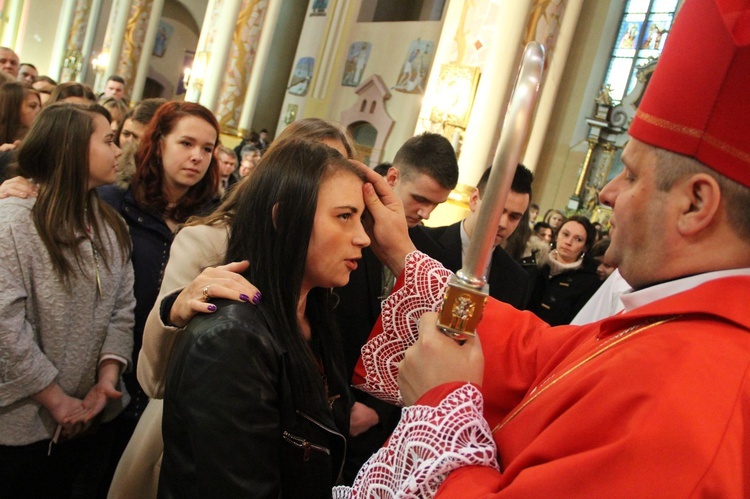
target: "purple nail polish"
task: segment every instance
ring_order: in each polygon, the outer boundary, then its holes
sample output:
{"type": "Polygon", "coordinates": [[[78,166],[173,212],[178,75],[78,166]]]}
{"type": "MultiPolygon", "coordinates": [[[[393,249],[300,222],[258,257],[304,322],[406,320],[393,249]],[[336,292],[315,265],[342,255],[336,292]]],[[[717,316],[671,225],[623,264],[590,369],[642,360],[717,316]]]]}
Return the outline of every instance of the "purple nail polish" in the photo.
{"type": "Polygon", "coordinates": [[[252,303],[256,305],[259,303],[260,303],[262,296],[260,292],[256,292],[252,300],[252,303]]]}
{"type": "Polygon", "coordinates": [[[209,304],[207,308],[208,308],[208,310],[212,312],[216,311],[217,307],[215,306],[217,305],[209,304]]]}
{"type": "Polygon", "coordinates": [[[241,301],[248,302],[250,301],[250,298],[245,294],[240,294],[239,298],[240,298],[241,301]]]}

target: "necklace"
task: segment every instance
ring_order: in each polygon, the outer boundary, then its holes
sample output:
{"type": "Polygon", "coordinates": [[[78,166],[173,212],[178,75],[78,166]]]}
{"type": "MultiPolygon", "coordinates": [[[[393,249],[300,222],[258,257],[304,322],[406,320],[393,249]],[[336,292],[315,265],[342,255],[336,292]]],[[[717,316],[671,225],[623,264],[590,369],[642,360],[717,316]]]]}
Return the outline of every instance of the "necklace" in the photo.
{"type": "Polygon", "coordinates": [[[495,426],[492,430],[493,434],[504,427],[511,421],[524,409],[535,400],[543,393],[563,379],[589,362],[627,339],[656,326],[672,321],[680,316],[673,316],[668,318],[640,324],[631,327],[619,333],[608,340],[599,348],[557,376],[553,373],[551,374],[531,391],[529,397],[518,407],[502,421],[495,426]]]}

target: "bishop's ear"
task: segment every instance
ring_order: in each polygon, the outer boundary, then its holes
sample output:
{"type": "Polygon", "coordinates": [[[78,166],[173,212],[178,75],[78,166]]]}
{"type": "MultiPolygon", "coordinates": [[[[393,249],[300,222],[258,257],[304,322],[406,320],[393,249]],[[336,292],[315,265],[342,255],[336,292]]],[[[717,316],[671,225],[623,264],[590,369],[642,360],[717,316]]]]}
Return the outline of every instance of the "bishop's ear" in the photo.
{"type": "Polygon", "coordinates": [[[680,180],[673,187],[681,197],[681,211],[677,229],[685,236],[695,235],[709,227],[716,219],[721,203],[721,192],[718,182],[711,175],[703,173],[697,173],[680,180]]]}

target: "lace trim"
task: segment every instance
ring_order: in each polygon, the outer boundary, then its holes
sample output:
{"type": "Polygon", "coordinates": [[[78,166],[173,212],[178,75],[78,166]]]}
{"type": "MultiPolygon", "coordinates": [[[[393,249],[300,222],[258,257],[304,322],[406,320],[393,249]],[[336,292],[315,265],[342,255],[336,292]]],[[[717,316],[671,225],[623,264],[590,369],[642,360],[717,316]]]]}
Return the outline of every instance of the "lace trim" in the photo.
{"type": "Polygon", "coordinates": [[[406,261],[404,285],[388,297],[382,304],[382,315],[383,331],[369,340],[361,349],[361,359],[366,373],[364,377],[365,382],[354,387],[385,401],[400,406],[404,406],[397,384],[398,366],[408,348],[415,343],[418,336],[418,320],[424,312],[439,311],[451,272],[445,269],[441,264],[417,250],[407,255],[406,261]]]}
{"type": "Polygon", "coordinates": [[[481,393],[472,385],[466,384],[449,394],[437,407],[415,406],[403,409],[401,419],[388,443],[370,458],[361,469],[351,487],[335,487],[331,496],[335,499],[346,499],[380,497],[399,497],[432,498],[450,472],[465,466],[487,466],[499,471],[496,449],[489,426],[483,417],[483,399],[481,393]]]}

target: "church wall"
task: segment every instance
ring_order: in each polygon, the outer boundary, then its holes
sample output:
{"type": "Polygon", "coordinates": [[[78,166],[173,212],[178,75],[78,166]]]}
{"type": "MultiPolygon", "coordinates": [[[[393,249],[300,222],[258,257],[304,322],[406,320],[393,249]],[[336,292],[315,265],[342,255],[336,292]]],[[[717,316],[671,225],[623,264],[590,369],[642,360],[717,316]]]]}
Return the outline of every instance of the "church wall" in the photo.
{"type": "MultiPolygon", "coordinates": [[[[354,87],[343,86],[342,81],[347,55],[351,44],[357,42],[368,42],[372,44],[369,60],[362,76],[362,82],[374,74],[379,74],[390,89],[391,97],[385,103],[386,109],[395,122],[384,147],[382,161],[391,161],[402,144],[414,134],[414,130],[422,104],[423,93],[404,93],[391,88],[396,84],[407,56],[409,45],[416,39],[433,42],[436,48],[440,33],[442,22],[423,21],[422,22],[364,23],[353,23],[348,37],[342,41],[334,67],[328,91],[329,98],[326,102],[327,112],[330,119],[340,120],[341,112],[353,105],[357,99],[354,87]]],[[[430,71],[436,70],[433,63],[430,71]]],[[[426,76],[423,83],[426,87],[426,76]]]]}
{"type": "MultiPolygon", "coordinates": [[[[329,18],[333,13],[334,2],[330,1],[327,16],[308,17],[303,28],[295,57],[295,65],[301,57],[314,57],[316,68],[306,96],[302,97],[286,93],[277,130],[277,135],[286,125],[283,120],[289,104],[298,106],[297,119],[305,117],[318,117],[336,121],[341,121],[341,112],[353,105],[357,101],[356,87],[341,85],[350,45],[356,42],[368,42],[372,44],[370,54],[361,78],[362,82],[374,74],[379,74],[390,88],[395,85],[407,56],[407,52],[412,41],[419,39],[433,42],[436,48],[443,22],[437,21],[407,22],[357,22],[361,1],[347,2],[345,17],[332,60],[330,77],[322,95],[314,98],[313,87],[317,78],[321,78],[319,72],[329,18]]],[[[382,157],[383,161],[391,161],[397,150],[405,140],[412,136],[422,103],[422,94],[412,94],[391,90],[392,97],[385,104],[390,115],[396,122],[386,142],[382,157]]]]}
{"type": "Polygon", "coordinates": [[[48,74],[51,62],[51,55],[63,2],[62,0],[27,0],[28,7],[26,23],[15,51],[19,53],[21,62],[30,62],[36,66],[40,75],[48,74]]]}

